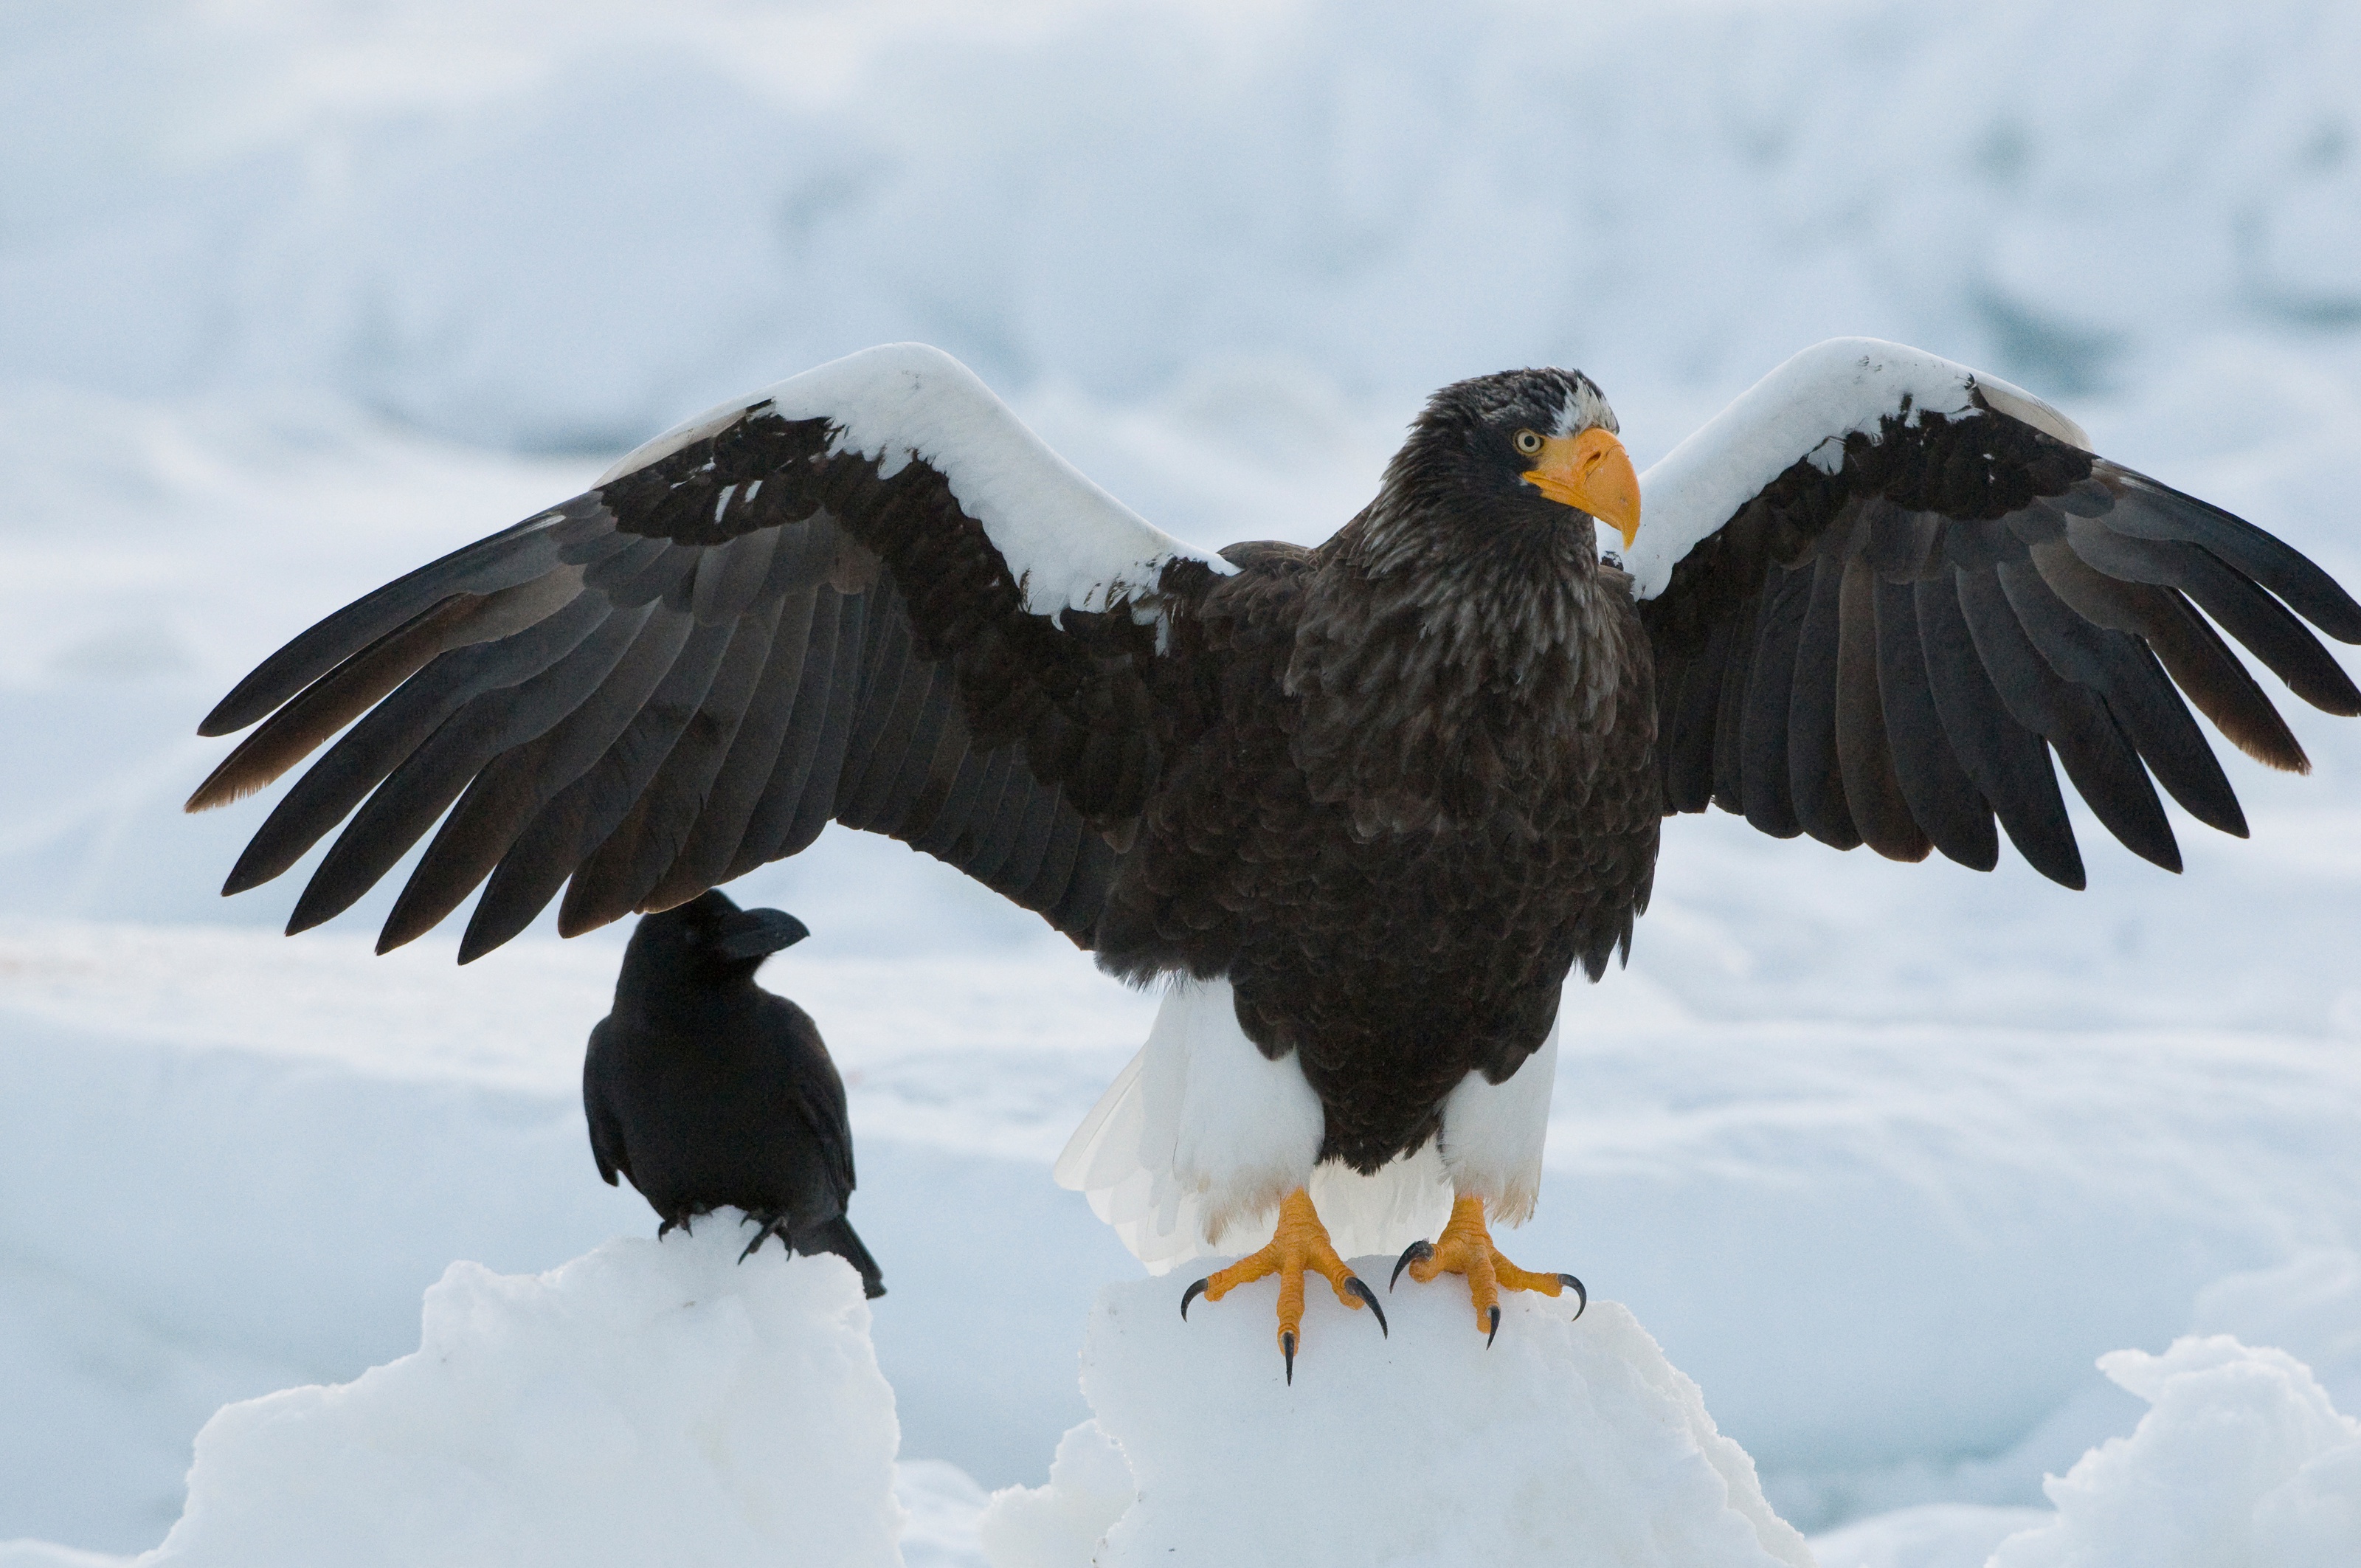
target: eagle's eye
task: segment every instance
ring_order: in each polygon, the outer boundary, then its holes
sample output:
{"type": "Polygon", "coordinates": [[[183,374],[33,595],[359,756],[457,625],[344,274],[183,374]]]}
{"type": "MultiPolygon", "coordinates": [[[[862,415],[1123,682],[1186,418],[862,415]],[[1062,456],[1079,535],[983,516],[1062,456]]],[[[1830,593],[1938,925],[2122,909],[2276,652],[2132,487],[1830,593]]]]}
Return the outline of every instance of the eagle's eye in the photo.
{"type": "Polygon", "coordinates": [[[1543,438],[1535,432],[1530,429],[1522,429],[1518,432],[1512,440],[1517,452],[1529,456],[1540,454],[1543,444],[1543,438]]]}

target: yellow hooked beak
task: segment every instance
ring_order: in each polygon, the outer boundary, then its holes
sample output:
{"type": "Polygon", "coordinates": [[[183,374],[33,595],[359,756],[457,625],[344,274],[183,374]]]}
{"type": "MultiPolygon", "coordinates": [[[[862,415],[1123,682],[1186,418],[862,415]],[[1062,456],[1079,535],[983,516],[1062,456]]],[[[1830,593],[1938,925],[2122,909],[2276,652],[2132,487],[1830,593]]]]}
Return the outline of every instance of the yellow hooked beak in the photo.
{"type": "Polygon", "coordinates": [[[1576,435],[1545,437],[1535,466],[1521,477],[1553,500],[1585,512],[1619,529],[1628,550],[1635,537],[1641,521],[1641,499],[1638,478],[1626,450],[1614,434],[1595,426],[1576,435]]]}

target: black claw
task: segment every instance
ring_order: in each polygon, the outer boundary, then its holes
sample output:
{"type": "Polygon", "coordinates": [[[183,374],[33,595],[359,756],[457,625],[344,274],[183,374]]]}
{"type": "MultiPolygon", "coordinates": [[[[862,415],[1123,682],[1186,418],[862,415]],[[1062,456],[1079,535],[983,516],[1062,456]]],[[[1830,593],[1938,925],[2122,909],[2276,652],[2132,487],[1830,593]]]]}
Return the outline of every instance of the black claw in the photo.
{"type": "Polygon", "coordinates": [[[1284,1332],[1280,1337],[1285,1366],[1287,1384],[1291,1387],[1292,1365],[1295,1355],[1297,1342],[1296,1335],[1291,1332],[1284,1332]]]}
{"type": "Polygon", "coordinates": [[[1384,1313],[1374,1293],[1367,1284],[1356,1276],[1350,1276],[1345,1282],[1345,1289],[1356,1298],[1375,1314],[1384,1337],[1389,1338],[1389,1329],[1384,1313]]]}
{"type": "Polygon", "coordinates": [[[1433,1258],[1434,1249],[1427,1241],[1420,1240],[1410,1245],[1400,1256],[1389,1278],[1389,1292],[1393,1288],[1404,1268],[1413,1261],[1424,1261],[1433,1258]]]}
{"type": "Polygon", "coordinates": [[[1490,1348],[1498,1331],[1501,1318],[1501,1309],[1496,1304],[1488,1309],[1489,1326],[1487,1340],[1487,1349],[1490,1348]]]}
{"type": "Polygon", "coordinates": [[[662,1223],[657,1233],[657,1239],[661,1242],[670,1230],[675,1228],[676,1222],[667,1217],[662,1223]]]}
{"type": "Polygon", "coordinates": [[[783,1249],[792,1251],[787,1236],[778,1229],[784,1217],[774,1217],[763,1223],[752,1239],[742,1251],[738,1261],[741,1264],[761,1247],[763,1242],[775,1234],[780,1239],[783,1249]]]}
{"type": "Polygon", "coordinates": [[[1197,1297],[1205,1292],[1209,1282],[1209,1277],[1199,1279],[1188,1287],[1180,1302],[1180,1313],[1182,1320],[1186,1321],[1190,1305],[1197,1297]]]}
{"type": "Polygon", "coordinates": [[[1587,1291],[1581,1280],[1571,1274],[1560,1273],[1557,1277],[1564,1285],[1571,1288],[1576,1292],[1578,1299],[1576,1321],[1587,1308],[1587,1291]]]}

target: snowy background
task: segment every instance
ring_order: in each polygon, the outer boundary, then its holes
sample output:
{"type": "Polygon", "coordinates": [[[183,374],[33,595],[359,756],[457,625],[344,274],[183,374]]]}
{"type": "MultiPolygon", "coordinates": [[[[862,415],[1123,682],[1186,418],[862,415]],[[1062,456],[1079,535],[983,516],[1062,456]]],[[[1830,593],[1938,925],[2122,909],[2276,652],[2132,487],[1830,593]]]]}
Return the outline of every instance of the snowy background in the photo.
{"type": "MultiPolygon", "coordinates": [[[[230,681],[304,624],[396,573],[579,488],[614,453],[684,413],[869,343],[918,337],[964,357],[1084,471],[1185,539],[1321,538],[1359,506],[1420,397],[1444,379],[1528,362],[1579,365],[1606,387],[1642,466],[1790,351],[1836,333],[1891,336],[1993,370],[2067,406],[2108,455],[2235,509],[2361,584],[2361,14],[2343,5],[1532,4],[853,4],[0,0],[0,1534],[137,1552],[178,1517],[192,1434],[222,1401],[358,1373],[417,1346],[420,1293],[456,1258],[544,1270],[653,1219],[594,1178],[576,1096],[582,1037],[607,1003],[620,933],[561,945],[541,931],[461,971],[445,939],[369,958],[385,896],[298,942],[276,936],[304,873],[228,903],[214,894],[266,802],[186,819],[177,804],[224,751],[192,730],[230,681]]],[[[2171,878],[2083,828],[2093,890],[2070,895],[2010,860],[1990,877],[1760,839],[1729,817],[1675,821],[1630,970],[1571,993],[1542,1214],[1510,1250],[1629,1305],[1761,1467],[1769,1497],[1823,1537],[1831,1568],[1965,1518],[1996,1540],[2057,1473],[2145,1409],[2092,1363],[2199,1330],[2291,1351],[2349,1415],[2361,1400],[2361,730],[2287,702],[2312,777],[2227,761],[2255,829],[2242,844],[2180,818],[2189,872],[2171,878]]],[[[876,1353],[950,1541],[989,1486],[1042,1482],[1060,1433],[1087,1413],[1074,1375],[1093,1294],[1137,1269],[1048,1165],[1145,1030],[1148,1010],[1033,921],[894,844],[837,833],[733,891],[796,912],[816,934],[765,974],[818,1017],[851,1080],[862,1180],[852,1215],[886,1269],[876,1353]]]]}

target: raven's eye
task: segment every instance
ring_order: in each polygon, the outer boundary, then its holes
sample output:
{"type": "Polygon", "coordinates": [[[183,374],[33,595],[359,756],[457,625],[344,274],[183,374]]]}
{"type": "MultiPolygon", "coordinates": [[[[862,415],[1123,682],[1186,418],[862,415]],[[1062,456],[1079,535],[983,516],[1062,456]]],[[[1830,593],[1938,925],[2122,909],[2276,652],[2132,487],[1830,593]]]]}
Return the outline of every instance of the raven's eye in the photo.
{"type": "Polygon", "coordinates": [[[1536,455],[1543,449],[1543,437],[1530,428],[1518,431],[1514,438],[1514,445],[1521,454],[1527,455],[1536,455]]]}

